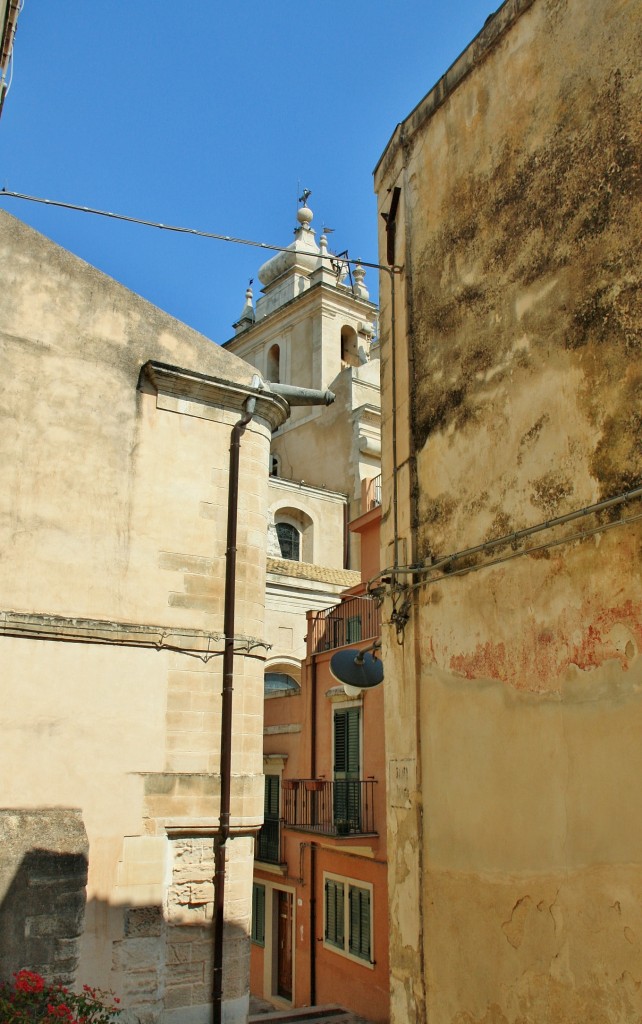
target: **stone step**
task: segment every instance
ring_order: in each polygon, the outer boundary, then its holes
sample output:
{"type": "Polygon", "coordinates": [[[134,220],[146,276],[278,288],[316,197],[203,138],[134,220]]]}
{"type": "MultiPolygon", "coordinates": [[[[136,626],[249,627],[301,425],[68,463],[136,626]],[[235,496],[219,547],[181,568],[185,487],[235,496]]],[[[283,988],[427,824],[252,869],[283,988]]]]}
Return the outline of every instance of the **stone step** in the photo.
{"type": "Polygon", "coordinates": [[[278,1010],[250,1015],[248,1024],[300,1024],[341,1024],[369,1024],[338,1005],[329,1005],[306,1007],[289,1010],[278,1010]]]}

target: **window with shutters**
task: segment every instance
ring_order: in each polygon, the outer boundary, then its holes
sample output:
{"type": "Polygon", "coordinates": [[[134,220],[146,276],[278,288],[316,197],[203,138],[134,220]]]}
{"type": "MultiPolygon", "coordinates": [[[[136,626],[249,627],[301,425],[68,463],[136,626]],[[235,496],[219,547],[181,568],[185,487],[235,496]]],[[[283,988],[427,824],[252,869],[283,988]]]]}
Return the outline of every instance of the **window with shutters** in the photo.
{"type": "Polygon", "coordinates": [[[280,863],[280,828],[279,809],[280,775],[266,775],[264,780],[265,784],[264,797],[264,823],[259,832],[257,840],[256,856],[259,860],[272,863],[280,863]]]}
{"type": "Polygon", "coordinates": [[[334,790],[333,811],[335,828],[345,832],[361,830],[361,805],[360,768],[361,752],[360,748],[361,720],[361,707],[356,707],[334,709],[334,790]]]}
{"type": "Polygon", "coordinates": [[[252,917],[251,940],[258,945],[265,946],[265,886],[258,883],[253,883],[252,900],[252,917]]]}
{"type": "Polygon", "coordinates": [[[370,890],[354,886],[349,886],[349,915],[350,919],[349,938],[349,950],[353,955],[370,961],[370,890]]]}
{"type": "Polygon", "coordinates": [[[328,878],[325,883],[325,937],[327,942],[344,950],[344,883],[328,878]]]}
{"type": "Polygon", "coordinates": [[[366,962],[370,966],[374,965],[372,954],[372,887],[369,883],[324,874],[324,944],[353,959],[366,962]]]}

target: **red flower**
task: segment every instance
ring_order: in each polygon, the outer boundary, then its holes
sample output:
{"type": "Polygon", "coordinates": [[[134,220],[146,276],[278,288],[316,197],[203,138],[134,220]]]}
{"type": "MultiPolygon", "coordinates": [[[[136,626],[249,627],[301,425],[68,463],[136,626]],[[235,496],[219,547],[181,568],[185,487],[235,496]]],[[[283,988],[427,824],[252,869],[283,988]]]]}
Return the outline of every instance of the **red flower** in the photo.
{"type": "Polygon", "coordinates": [[[36,973],[26,970],[22,970],[14,974],[16,991],[30,993],[30,992],[37,993],[42,992],[44,988],[44,979],[36,973]]]}

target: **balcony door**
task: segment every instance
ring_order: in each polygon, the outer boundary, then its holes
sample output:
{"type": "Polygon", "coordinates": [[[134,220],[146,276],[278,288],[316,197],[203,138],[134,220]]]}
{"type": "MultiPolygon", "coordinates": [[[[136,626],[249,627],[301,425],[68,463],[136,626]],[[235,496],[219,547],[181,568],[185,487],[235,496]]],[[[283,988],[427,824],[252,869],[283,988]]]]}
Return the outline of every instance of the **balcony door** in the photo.
{"type": "Polygon", "coordinates": [[[337,831],[359,831],[361,822],[360,791],[361,745],[361,708],[357,707],[334,709],[334,824],[337,831]]]}

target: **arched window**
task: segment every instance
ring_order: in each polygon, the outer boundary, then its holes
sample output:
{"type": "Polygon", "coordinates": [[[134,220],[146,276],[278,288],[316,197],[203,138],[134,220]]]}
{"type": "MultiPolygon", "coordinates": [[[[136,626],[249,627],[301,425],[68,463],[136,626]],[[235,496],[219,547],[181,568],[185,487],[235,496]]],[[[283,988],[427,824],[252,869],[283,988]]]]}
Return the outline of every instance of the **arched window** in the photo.
{"type": "Polygon", "coordinates": [[[288,673],[277,671],[266,671],[264,675],[264,693],[273,693],[277,691],[297,693],[300,691],[300,687],[296,680],[288,673]]]}
{"type": "Polygon", "coordinates": [[[278,344],[273,344],[267,352],[266,376],[268,381],[277,383],[280,382],[280,348],[278,344]]]}
{"type": "Polygon", "coordinates": [[[282,558],[286,559],[300,561],[301,537],[299,530],[293,524],[286,522],[276,522],[276,531],[282,558]]]}
{"type": "Polygon", "coordinates": [[[343,363],[357,367],[360,365],[360,360],[358,346],[358,337],[356,331],[348,325],[344,325],[341,329],[341,359],[343,363]]]}
{"type": "Polygon", "coordinates": [[[278,544],[280,558],[310,563],[314,563],[314,527],[312,518],[301,509],[290,506],[280,506],[273,511],[274,521],[275,539],[278,544]]]}
{"type": "Polygon", "coordinates": [[[280,460],[278,456],[270,453],[270,476],[275,477],[280,477],[280,460]]]}

